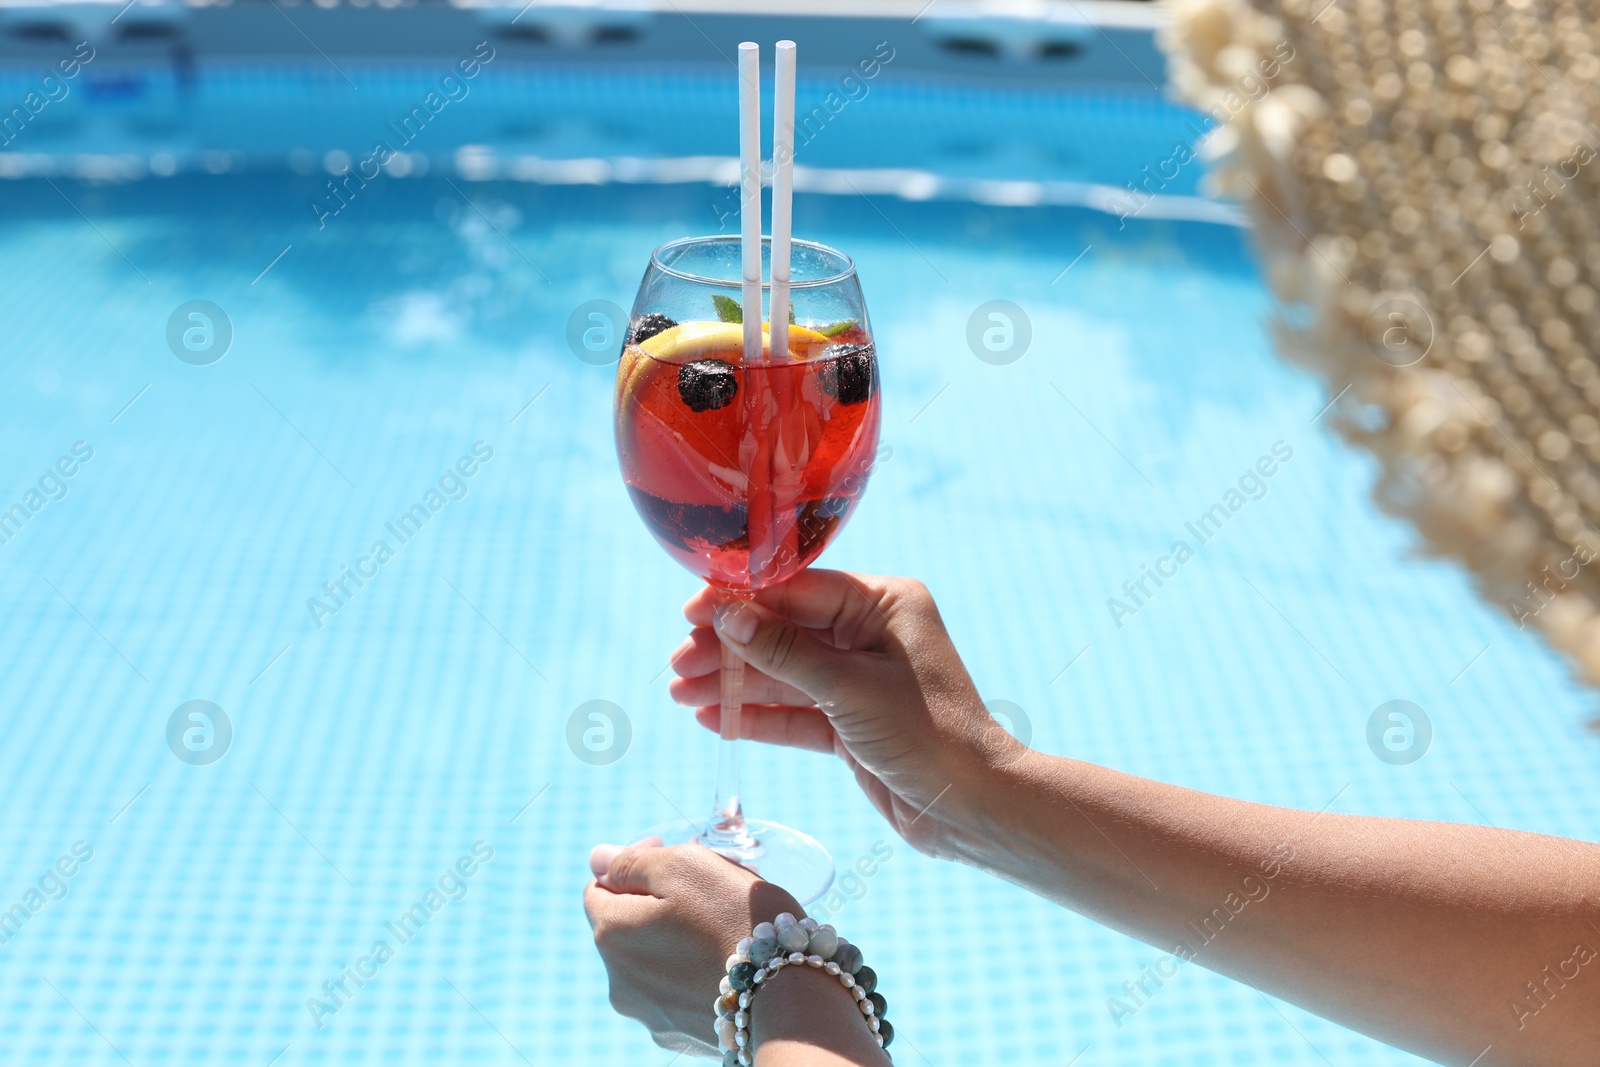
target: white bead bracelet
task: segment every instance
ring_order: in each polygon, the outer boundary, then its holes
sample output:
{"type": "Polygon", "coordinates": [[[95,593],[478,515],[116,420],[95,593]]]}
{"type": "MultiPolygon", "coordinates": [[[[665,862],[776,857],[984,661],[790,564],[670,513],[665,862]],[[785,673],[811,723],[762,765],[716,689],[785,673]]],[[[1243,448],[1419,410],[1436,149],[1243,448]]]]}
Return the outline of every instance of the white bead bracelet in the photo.
{"type": "Polygon", "coordinates": [[[890,1045],[894,1030],[884,1016],[887,1000],[876,991],[877,975],[864,964],[860,949],[839,936],[831,925],[819,925],[812,918],[798,919],[786,911],[771,923],[758,923],[749,937],[743,938],[727,961],[727,973],[722,980],[714,1007],[714,1027],[724,1067],[750,1067],[753,1061],[749,1030],[750,1008],[759,986],[785,966],[805,965],[837,977],[842,987],[850,992],[880,1048],[890,1045]]]}

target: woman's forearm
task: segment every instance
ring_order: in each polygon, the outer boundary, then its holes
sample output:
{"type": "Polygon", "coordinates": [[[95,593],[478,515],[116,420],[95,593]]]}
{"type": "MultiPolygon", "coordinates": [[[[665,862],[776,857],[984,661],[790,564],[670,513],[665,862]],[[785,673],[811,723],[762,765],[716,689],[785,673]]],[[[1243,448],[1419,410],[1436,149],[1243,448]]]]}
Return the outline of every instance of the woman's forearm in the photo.
{"type": "Polygon", "coordinates": [[[887,1067],[889,1059],[878,1046],[848,990],[824,973],[804,967],[786,967],[765,981],[758,997],[752,1002],[750,1031],[756,1052],[755,1067],[887,1067]]]}
{"type": "MultiPolygon", "coordinates": [[[[1073,761],[1031,753],[978,781],[958,783],[942,813],[939,851],[986,870],[1172,954],[1166,972],[1189,959],[1378,1038],[1449,1064],[1592,1066],[1600,1057],[1600,846],[1514,831],[1274,808],[1200,793],[1073,761]]],[[[1151,991],[1148,978],[1126,991],[1131,1004],[1151,991]]]]}

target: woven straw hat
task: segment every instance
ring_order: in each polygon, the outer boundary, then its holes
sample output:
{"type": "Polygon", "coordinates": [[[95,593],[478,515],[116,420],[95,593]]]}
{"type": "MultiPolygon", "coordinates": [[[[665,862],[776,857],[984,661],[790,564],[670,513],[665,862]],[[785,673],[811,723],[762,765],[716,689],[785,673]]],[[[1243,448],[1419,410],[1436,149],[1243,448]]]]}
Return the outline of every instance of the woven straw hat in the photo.
{"type": "Polygon", "coordinates": [[[1220,122],[1203,147],[1219,190],[1247,204],[1268,282],[1284,308],[1274,328],[1281,352],[1321,375],[1334,402],[1324,417],[1348,440],[1370,450],[1382,464],[1377,503],[1414,523],[1430,552],[1464,562],[1488,600],[1562,650],[1586,683],[1600,684],[1600,302],[1600,37],[1596,5],[1513,0],[1176,0],[1165,39],[1177,92],[1220,122]]]}

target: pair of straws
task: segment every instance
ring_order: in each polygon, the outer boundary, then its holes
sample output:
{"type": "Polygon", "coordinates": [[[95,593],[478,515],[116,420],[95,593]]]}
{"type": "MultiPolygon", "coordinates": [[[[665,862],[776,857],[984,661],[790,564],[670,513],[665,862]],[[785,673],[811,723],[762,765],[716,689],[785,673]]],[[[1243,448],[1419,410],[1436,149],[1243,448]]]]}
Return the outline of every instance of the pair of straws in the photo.
{"type": "MultiPolygon", "coordinates": [[[[762,242],[759,48],[755,42],[743,42],[738,46],[741,197],[742,306],[744,359],[747,364],[762,362],[762,242]]],[[[771,254],[770,351],[774,360],[788,358],[789,297],[791,253],[796,58],[796,43],[785,39],[776,43],[771,254]]]]}

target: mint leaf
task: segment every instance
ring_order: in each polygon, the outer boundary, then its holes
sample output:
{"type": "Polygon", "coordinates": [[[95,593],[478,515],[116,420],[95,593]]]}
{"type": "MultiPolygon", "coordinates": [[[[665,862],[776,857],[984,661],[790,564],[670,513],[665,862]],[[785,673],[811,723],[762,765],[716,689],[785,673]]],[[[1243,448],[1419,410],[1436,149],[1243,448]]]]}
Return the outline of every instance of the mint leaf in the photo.
{"type": "Polygon", "coordinates": [[[728,296],[714,293],[711,298],[718,318],[721,322],[736,323],[742,323],[742,308],[739,302],[728,296]]]}
{"type": "Polygon", "coordinates": [[[817,328],[817,332],[829,338],[835,337],[859,325],[858,321],[853,319],[848,319],[817,328]]]}
{"type": "Polygon", "coordinates": [[[796,324],[796,317],[793,304],[791,302],[788,315],[788,320],[791,326],[796,324]]]}

